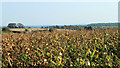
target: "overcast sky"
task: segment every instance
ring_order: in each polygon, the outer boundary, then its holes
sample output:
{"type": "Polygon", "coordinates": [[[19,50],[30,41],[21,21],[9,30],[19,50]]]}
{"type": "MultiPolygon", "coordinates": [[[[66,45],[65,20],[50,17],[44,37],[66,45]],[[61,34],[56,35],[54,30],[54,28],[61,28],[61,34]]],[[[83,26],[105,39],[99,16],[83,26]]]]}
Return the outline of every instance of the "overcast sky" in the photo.
{"type": "Polygon", "coordinates": [[[1,0],[4,2],[116,2],[120,1],[120,0],[1,0]]]}
{"type": "Polygon", "coordinates": [[[5,26],[10,22],[20,22],[24,24],[25,25],[56,25],[79,24],[83,24],[96,23],[113,22],[117,22],[118,20],[118,3],[116,2],[3,2],[2,5],[2,25],[5,26]]]}

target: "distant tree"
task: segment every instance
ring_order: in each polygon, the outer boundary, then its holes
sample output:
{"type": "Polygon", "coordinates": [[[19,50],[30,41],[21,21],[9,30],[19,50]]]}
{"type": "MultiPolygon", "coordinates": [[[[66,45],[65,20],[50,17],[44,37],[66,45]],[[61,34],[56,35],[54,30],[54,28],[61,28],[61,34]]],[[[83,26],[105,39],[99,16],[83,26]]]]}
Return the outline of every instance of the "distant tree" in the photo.
{"type": "Polygon", "coordinates": [[[84,30],[85,29],[88,30],[92,30],[92,27],[90,26],[85,26],[84,30]]]}
{"type": "Polygon", "coordinates": [[[30,28],[32,27],[27,27],[30,28]]]}
{"type": "Polygon", "coordinates": [[[70,27],[71,31],[73,28],[73,26],[71,24],[70,27]]]}
{"type": "Polygon", "coordinates": [[[59,27],[60,26],[56,25],[56,28],[59,29],[59,27]]]}
{"type": "Polygon", "coordinates": [[[64,29],[64,26],[61,26],[61,29],[64,29]]]}
{"type": "Polygon", "coordinates": [[[43,26],[40,28],[45,28],[43,26]]]}
{"type": "Polygon", "coordinates": [[[24,25],[20,23],[17,24],[18,28],[24,28],[24,25]]]}
{"type": "Polygon", "coordinates": [[[17,28],[16,23],[9,23],[7,27],[12,28],[17,28]]]}
{"type": "Polygon", "coordinates": [[[9,23],[7,27],[12,28],[24,28],[24,25],[20,23],[16,24],[17,23],[9,23]]]}
{"type": "Polygon", "coordinates": [[[70,26],[68,26],[69,31],[70,30],[70,26]]]}

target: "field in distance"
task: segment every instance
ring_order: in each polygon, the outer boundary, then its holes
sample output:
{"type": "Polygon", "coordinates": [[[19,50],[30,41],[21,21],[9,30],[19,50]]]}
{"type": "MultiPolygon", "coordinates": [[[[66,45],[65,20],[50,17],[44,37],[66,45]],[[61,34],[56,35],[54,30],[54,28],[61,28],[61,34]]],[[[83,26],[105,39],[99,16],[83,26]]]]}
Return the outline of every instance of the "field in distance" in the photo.
{"type": "Polygon", "coordinates": [[[40,30],[49,30],[49,29],[37,28],[10,28],[11,31],[25,31],[25,29],[28,29],[28,31],[32,31],[33,29],[33,31],[40,30]]]}

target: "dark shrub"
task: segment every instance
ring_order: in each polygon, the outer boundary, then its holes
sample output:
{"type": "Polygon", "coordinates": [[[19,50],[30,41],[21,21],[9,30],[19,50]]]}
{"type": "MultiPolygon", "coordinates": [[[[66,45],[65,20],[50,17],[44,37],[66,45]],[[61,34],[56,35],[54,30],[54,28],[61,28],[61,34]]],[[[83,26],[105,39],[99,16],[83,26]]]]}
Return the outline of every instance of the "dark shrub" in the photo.
{"type": "Polygon", "coordinates": [[[25,29],[25,31],[30,31],[27,29],[25,29]]]}
{"type": "Polygon", "coordinates": [[[3,27],[2,30],[4,32],[10,32],[9,28],[7,27],[3,27]]]}
{"type": "Polygon", "coordinates": [[[55,30],[55,28],[51,28],[50,27],[49,32],[54,32],[55,30]]]}
{"type": "Polygon", "coordinates": [[[22,33],[19,31],[11,31],[14,33],[22,33]]]}

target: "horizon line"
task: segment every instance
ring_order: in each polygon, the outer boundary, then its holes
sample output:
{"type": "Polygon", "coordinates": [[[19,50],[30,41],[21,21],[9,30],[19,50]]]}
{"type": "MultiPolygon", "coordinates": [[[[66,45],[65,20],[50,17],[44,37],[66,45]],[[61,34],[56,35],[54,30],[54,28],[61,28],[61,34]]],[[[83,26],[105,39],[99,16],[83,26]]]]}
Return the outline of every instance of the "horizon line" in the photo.
{"type": "MultiPolygon", "coordinates": [[[[99,22],[97,23],[92,22],[94,23],[82,24],[56,24],[52,25],[54,24],[48,25],[23,25],[26,26],[56,26],[59,25],[57,26],[61,25],[59,26],[70,25],[82,25],[95,24],[104,24],[99,22]]],[[[107,23],[120,23],[118,22],[104,22],[107,23]]],[[[8,26],[6,25],[0,25],[3,27],[4,26],[8,26]]]]}

